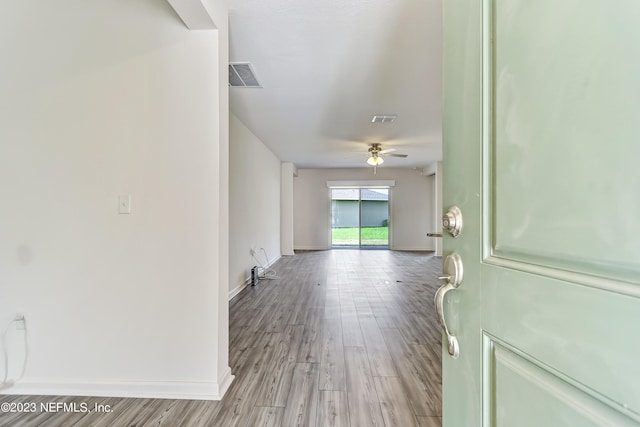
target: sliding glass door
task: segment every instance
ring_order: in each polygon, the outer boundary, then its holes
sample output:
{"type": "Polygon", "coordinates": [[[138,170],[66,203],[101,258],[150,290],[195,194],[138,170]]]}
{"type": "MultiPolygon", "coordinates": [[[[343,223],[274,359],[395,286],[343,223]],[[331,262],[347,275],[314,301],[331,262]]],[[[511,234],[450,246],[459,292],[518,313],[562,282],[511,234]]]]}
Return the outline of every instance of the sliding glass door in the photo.
{"type": "Polygon", "coordinates": [[[359,229],[360,225],[360,212],[359,189],[331,189],[332,227],[332,247],[360,247],[359,229]]]}
{"type": "Polygon", "coordinates": [[[360,247],[383,248],[388,248],[389,241],[388,236],[389,202],[388,189],[360,189],[360,247]]]}
{"type": "Polygon", "coordinates": [[[388,248],[389,244],[389,190],[385,188],[331,188],[332,235],[332,248],[365,248],[369,249],[388,248]]]}

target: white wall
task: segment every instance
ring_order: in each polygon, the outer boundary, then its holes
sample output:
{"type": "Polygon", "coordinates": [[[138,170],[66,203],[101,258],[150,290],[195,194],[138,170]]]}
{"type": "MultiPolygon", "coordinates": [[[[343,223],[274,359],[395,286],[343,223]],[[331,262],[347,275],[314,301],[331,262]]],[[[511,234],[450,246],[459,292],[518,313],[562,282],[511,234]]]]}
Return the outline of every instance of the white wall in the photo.
{"type": "Polygon", "coordinates": [[[282,255],[289,256],[295,255],[294,250],[294,178],[298,174],[296,166],[290,162],[283,162],[281,165],[281,188],[280,195],[281,217],[280,223],[281,233],[281,251],[282,255]]]}
{"type": "Polygon", "coordinates": [[[380,167],[374,177],[372,168],[344,169],[298,169],[298,177],[294,179],[294,241],[295,249],[330,249],[330,197],[326,182],[330,180],[396,180],[396,185],[391,190],[391,238],[390,247],[396,250],[435,250],[433,239],[426,237],[426,233],[433,231],[433,177],[425,177],[420,170],[380,167]]]}
{"type": "MultiPolygon", "coordinates": [[[[436,164],[436,172],[434,177],[435,183],[435,189],[436,193],[435,198],[435,231],[439,233],[443,232],[442,224],[443,208],[443,180],[442,161],[438,161],[436,164]]],[[[435,238],[436,246],[436,256],[442,256],[443,252],[443,238],[435,238]]]]}
{"type": "MultiPolygon", "coordinates": [[[[19,312],[27,315],[29,358],[23,380],[3,393],[219,398],[231,379],[228,367],[227,264],[227,179],[226,62],[226,15],[219,17],[219,31],[189,31],[166,2],[153,0],[130,2],[63,0],[54,2],[26,1],[0,3],[0,14],[7,19],[0,31],[2,69],[0,84],[0,197],[2,208],[0,227],[0,322],[3,326],[19,312]],[[117,215],[118,194],[132,195],[132,214],[117,215]]],[[[9,376],[17,376],[22,364],[15,356],[23,347],[15,332],[10,341],[9,376]]]]}
{"type": "Polygon", "coordinates": [[[231,113],[230,118],[230,247],[230,297],[238,293],[244,286],[250,275],[251,268],[257,264],[250,254],[250,248],[256,249],[259,261],[266,265],[266,260],[260,248],[264,248],[271,264],[280,257],[280,191],[281,169],[280,160],[236,117],[231,113]]]}
{"type": "MultiPolygon", "coordinates": [[[[442,227],[443,203],[442,193],[443,189],[442,172],[442,161],[437,161],[426,166],[423,170],[424,176],[433,176],[434,194],[434,218],[433,233],[442,233],[443,231],[442,227]]],[[[443,250],[443,237],[433,237],[435,244],[435,252],[436,256],[442,256],[443,250]]]]}

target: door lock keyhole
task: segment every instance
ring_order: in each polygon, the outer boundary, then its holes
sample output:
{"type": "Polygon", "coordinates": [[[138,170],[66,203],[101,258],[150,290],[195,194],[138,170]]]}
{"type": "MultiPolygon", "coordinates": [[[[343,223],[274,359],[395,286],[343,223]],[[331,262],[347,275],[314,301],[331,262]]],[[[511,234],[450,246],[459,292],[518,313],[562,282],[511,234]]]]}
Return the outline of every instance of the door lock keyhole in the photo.
{"type": "Polygon", "coordinates": [[[442,216],[442,224],[444,229],[454,237],[458,236],[461,232],[463,223],[461,210],[457,206],[453,206],[442,216]]]}

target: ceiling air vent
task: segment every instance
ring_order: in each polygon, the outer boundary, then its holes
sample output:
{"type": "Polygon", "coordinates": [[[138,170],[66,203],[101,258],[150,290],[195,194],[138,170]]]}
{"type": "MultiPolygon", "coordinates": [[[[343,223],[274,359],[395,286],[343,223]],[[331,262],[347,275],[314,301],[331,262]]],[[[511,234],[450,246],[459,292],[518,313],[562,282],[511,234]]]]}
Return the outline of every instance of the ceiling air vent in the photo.
{"type": "Polygon", "coordinates": [[[229,64],[229,85],[233,87],[247,87],[260,88],[261,86],[257,80],[255,76],[254,72],[250,63],[246,62],[236,62],[229,64]]]}
{"type": "Polygon", "coordinates": [[[376,114],[371,121],[371,123],[390,123],[394,121],[399,117],[395,114],[376,114]]]}
{"type": "Polygon", "coordinates": [[[374,115],[372,119],[372,123],[389,123],[395,121],[397,117],[397,115],[374,115]]]}

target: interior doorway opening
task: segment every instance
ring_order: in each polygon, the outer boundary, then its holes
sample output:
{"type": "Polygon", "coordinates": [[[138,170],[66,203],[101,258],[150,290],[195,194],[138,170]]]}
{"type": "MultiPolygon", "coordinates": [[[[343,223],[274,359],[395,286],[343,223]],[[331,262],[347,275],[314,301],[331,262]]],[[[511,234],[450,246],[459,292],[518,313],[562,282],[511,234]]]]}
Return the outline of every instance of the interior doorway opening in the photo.
{"type": "Polygon", "coordinates": [[[389,188],[331,188],[332,248],[389,249],[389,188]]]}

